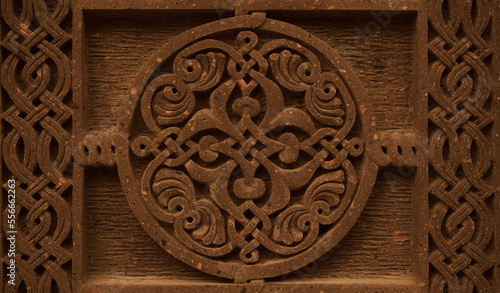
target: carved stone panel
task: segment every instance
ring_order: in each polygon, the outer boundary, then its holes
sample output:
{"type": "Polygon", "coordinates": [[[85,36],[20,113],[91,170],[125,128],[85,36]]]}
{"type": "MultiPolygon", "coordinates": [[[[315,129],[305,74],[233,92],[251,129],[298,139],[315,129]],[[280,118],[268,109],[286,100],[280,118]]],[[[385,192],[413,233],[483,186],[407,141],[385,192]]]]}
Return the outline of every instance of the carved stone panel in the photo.
{"type": "Polygon", "coordinates": [[[334,0],[314,1],[147,1],[143,2],[100,0],[19,1],[2,0],[1,45],[1,176],[5,194],[2,198],[2,292],[190,292],[194,290],[221,292],[495,292],[500,278],[498,268],[498,180],[500,96],[498,1],[419,0],[352,2],[334,0]]]}

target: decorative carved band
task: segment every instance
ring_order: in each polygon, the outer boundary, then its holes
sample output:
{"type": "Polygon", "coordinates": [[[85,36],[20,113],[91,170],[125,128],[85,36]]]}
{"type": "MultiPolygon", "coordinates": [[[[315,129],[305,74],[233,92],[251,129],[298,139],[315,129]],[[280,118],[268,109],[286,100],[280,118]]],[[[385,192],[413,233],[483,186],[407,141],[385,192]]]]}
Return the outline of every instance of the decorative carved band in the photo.
{"type": "MultiPolygon", "coordinates": [[[[3,108],[2,119],[4,136],[3,141],[2,156],[8,170],[3,174],[11,174],[11,178],[16,180],[16,217],[17,221],[16,248],[16,285],[2,284],[3,292],[51,292],[56,289],[62,292],[71,292],[71,274],[65,266],[71,262],[71,207],[67,200],[71,197],[72,183],[71,174],[67,168],[72,163],[71,148],[71,135],[72,111],[67,104],[71,97],[71,64],[69,58],[62,50],[70,44],[70,35],[59,26],[67,18],[70,8],[70,0],[48,1],[33,1],[1,0],[1,10],[4,21],[10,29],[2,41],[2,45],[8,52],[7,56],[3,56],[1,71],[1,83],[7,94],[3,98],[3,108]]],[[[10,230],[7,225],[7,211],[3,215],[4,231],[10,230]]],[[[3,262],[8,261],[4,249],[3,262]]]]}
{"type": "Polygon", "coordinates": [[[494,265],[494,249],[486,249],[492,241],[494,222],[489,201],[494,189],[490,181],[493,157],[491,139],[488,129],[493,120],[488,105],[490,93],[491,76],[486,61],[492,51],[484,36],[490,33],[491,5],[490,1],[432,0],[429,4],[430,38],[428,46],[430,57],[429,80],[429,133],[431,151],[429,191],[430,201],[430,262],[431,266],[430,285],[430,292],[474,292],[493,292],[492,280],[487,273],[494,265]]]}

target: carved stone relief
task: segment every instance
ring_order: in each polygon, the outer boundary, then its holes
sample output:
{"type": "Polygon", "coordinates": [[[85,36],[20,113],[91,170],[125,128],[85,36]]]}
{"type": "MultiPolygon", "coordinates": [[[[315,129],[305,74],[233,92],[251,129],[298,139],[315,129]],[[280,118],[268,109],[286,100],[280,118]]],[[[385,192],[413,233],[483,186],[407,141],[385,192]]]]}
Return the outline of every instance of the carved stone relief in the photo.
{"type": "MultiPolygon", "coordinates": [[[[85,94],[79,101],[76,93],[85,93],[85,68],[71,52],[73,43],[82,44],[85,35],[70,35],[82,27],[80,1],[1,1],[1,121],[2,183],[5,190],[12,189],[7,180],[16,180],[16,286],[2,279],[4,292],[71,292],[86,281],[74,259],[83,259],[82,252],[74,249],[76,231],[82,231],[84,208],[74,203],[82,199],[82,169],[115,167],[130,210],[148,236],[165,253],[210,276],[225,278],[240,284],[260,284],[262,292],[272,291],[274,278],[289,273],[321,258],[345,238],[359,219],[376,183],[379,170],[386,167],[415,167],[428,181],[426,192],[425,223],[416,223],[429,232],[429,239],[418,239],[423,245],[420,257],[428,266],[428,283],[414,286],[429,292],[494,292],[498,279],[497,208],[498,175],[493,166],[498,154],[498,84],[495,67],[498,25],[491,20],[498,1],[471,1],[437,0],[422,1],[415,13],[426,16],[429,26],[416,25],[428,35],[428,69],[419,82],[426,88],[428,109],[420,118],[428,122],[427,137],[418,131],[378,131],[370,97],[351,64],[322,39],[295,25],[269,17],[263,12],[243,13],[192,28],[165,42],[160,49],[150,54],[143,68],[137,68],[135,84],[129,89],[130,95],[121,107],[116,127],[100,133],[82,131],[85,94]]],[[[8,202],[3,200],[3,232],[11,233],[8,202]]],[[[3,242],[3,277],[10,262],[7,240],[3,242]]]]}
{"type": "MultiPolygon", "coordinates": [[[[299,268],[303,262],[296,259],[308,258],[312,261],[333,247],[349,230],[359,215],[374,183],[377,167],[373,161],[375,132],[369,105],[361,84],[346,63],[325,43],[295,26],[267,18],[263,14],[256,13],[207,24],[180,35],[155,54],[140,74],[136,86],[132,90],[132,106],[128,112],[140,115],[149,133],[145,135],[134,128],[132,115],[121,120],[118,126],[119,133],[112,138],[119,172],[129,203],[145,229],[165,250],[198,269],[219,276],[241,280],[276,276],[299,268]],[[135,177],[127,156],[138,156],[151,161],[141,177],[135,177]],[[290,96],[302,96],[302,104],[291,107],[285,103],[290,96]],[[361,126],[361,134],[355,135],[350,132],[357,121],[361,126]],[[214,39],[220,33],[231,38],[226,42],[214,39]],[[354,167],[353,158],[361,162],[354,167]],[[274,37],[266,40],[265,33],[274,37]]],[[[103,150],[102,161],[110,154],[103,150]]]]}

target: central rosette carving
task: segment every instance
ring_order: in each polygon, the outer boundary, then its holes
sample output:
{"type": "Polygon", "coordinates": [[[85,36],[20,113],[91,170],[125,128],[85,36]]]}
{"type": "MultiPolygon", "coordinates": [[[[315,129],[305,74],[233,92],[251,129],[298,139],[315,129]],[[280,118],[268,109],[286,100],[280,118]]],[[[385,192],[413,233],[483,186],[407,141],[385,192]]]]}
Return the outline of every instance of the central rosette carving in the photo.
{"type": "Polygon", "coordinates": [[[143,135],[133,138],[132,149],[136,156],[154,158],[145,170],[141,185],[141,193],[148,210],[163,226],[169,226],[178,240],[195,252],[208,257],[220,257],[236,251],[244,263],[258,263],[264,250],[279,255],[293,255],[311,247],[321,233],[321,226],[333,225],[345,212],[357,188],[358,174],[349,158],[361,156],[364,146],[361,137],[348,136],[356,120],[355,106],[349,91],[339,73],[330,63],[323,70],[319,56],[307,47],[291,39],[283,38],[261,41],[256,33],[244,30],[239,32],[232,43],[208,38],[197,41],[160,61],[158,68],[148,79],[140,101],[141,118],[155,137],[143,135]]]}

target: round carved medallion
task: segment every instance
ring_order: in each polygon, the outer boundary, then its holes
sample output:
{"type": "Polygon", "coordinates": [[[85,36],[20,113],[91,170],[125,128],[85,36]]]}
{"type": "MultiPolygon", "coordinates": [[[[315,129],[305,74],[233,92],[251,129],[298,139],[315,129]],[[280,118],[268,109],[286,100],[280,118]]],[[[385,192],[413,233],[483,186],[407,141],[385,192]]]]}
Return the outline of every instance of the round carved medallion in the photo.
{"type": "Polygon", "coordinates": [[[373,162],[374,120],[361,83],[346,63],[327,44],[296,26],[267,18],[263,14],[256,13],[213,22],[190,30],[172,39],[153,56],[140,73],[135,86],[131,89],[132,99],[125,116],[118,123],[119,130],[126,135],[122,144],[117,144],[117,165],[127,198],[133,211],[146,231],[166,251],[182,261],[202,271],[225,278],[244,280],[272,277],[292,271],[310,263],[328,251],[344,237],[358,218],[368,198],[376,177],[377,165],[373,162]]]}

